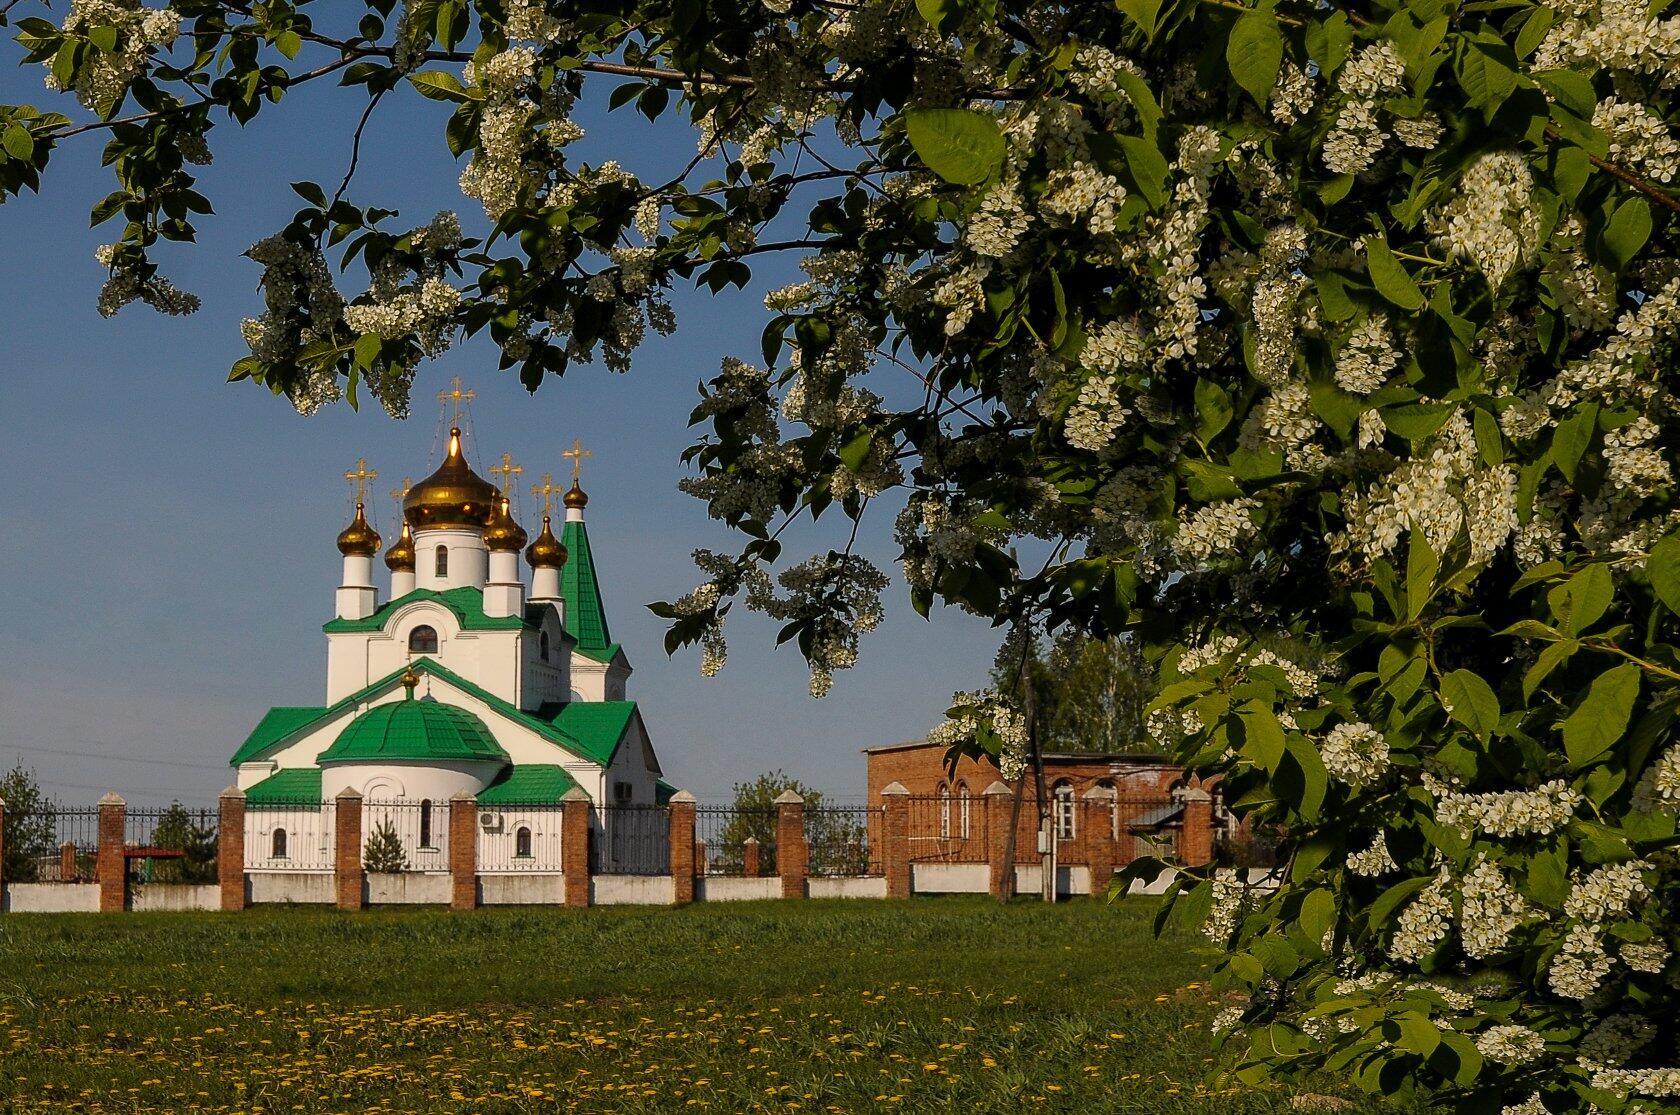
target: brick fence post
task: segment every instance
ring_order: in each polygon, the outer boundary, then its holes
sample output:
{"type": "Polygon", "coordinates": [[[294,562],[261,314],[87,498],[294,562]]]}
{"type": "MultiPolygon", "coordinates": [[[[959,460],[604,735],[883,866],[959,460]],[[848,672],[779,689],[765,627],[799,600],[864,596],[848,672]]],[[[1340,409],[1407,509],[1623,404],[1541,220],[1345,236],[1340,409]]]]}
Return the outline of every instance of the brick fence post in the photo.
{"type": "Polygon", "coordinates": [[[1005,859],[1008,845],[1011,805],[1011,790],[1001,781],[995,781],[982,792],[981,798],[985,817],[985,829],[987,836],[987,858],[989,870],[989,892],[994,898],[1005,899],[1014,894],[1013,879],[1009,878],[1005,859]]]}
{"type": "Polygon", "coordinates": [[[245,794],[234,785],[223,791],[219,797],[218,840],[218,878],[220,894],[220,908],[224,911],[240,911],[246,909],[245,852],[245,794]]]}
{"type": "Polygon", "coordinates": [[[0,912],[4,912],[5,860],[5,800],[0,797],[0,912]]]}
{"type": "Polygon", "coordinates": [[[99,909],[101,913],[123,912],[127,904],[127,864],[125,854],[125,826],[126,808],[124,800],[112,791],[103,796],[98,803],[98,876],[100,888],[99,909]]]}
{"type": "Polygon", "coordinates": [[[1108,787],[1096,786],[1088,790],[1084,796],[1085,822],[1084,827],[1091,896],[1104,896],[1115,869],[1115,845],[1113,827],[1115,791],[1108,787]]]}
{"type": "Polygon", "coordinates": [[[748,877],[758,877],[761,869],[759,841],[754,837],[747,837],[743,842],[743,876],[748,877]]]}
{"type": "Polygon", "coordinates": [[[688,791],[679,791],[671,797],[668,806],[669,814],[670,866],[674,887],[674,905],[685,905],[694,902],[696,866],[696,800],[688,791]]]}
{"type": "Polygon", "coordinates": [[[78,849],[74,841],[67,841],[59,847],[59,875],[62,882],[79,882],[78,849]]]}
{"type": "Polygon", "coordinates": [[[562,859],[565,884],[565,906],[574,908],[587,907],[591,904],[590,885],[590,819],[591,803],[587,793],[575,785],[562,796],[562,859]]]}
{"type": "Polygon", "coordinates": [[[804,798],[790,788],[777,797],[777,842],[776,855],[778,871],[781,881],[783,898],[805,898],[809,855],[804,826],[804,798]]]}
{"type": "Polygon", "coordinates": [[[364,908],[365,876],[363,865],[363,834],[364,814],[362,794],[351,787],[346,787],[335,798],[335,847],[334,864],[336,903],[340,910],[360,910],[364,908]]]}
{"type": "Polygon", "coordinates": [[[451,908],[457,910],[472,910],[478,907],[477,855],[478,851],[478,803],[471,794],[461,793],[451,798],[449,816],[449,864],[452,881],[451,908]]]}
{"type": "Polygon", "coordinates": [[[1211,796],[1205,791],[1198,788],[1184,790],[1182,797],[1183,811],[1178,837],[1177,856],[1181,865],[1187,867],[1203,867],[1212,860],[1212,815],[1211,796]]]}
{"type": "Polygon", "coordinates": [[[911,897],[912,883],[909,844],[909,792],[902,783],[895,781],[881,791],[883,814],[883,858],[888,898],[907,898],[911,897]]]}
{"type": "Polygon", "coordinates": [[[695,868],[697,876],[703,877],[709,873],[709,862],[706,841],[696,839],[695,845],[695,868]]]}

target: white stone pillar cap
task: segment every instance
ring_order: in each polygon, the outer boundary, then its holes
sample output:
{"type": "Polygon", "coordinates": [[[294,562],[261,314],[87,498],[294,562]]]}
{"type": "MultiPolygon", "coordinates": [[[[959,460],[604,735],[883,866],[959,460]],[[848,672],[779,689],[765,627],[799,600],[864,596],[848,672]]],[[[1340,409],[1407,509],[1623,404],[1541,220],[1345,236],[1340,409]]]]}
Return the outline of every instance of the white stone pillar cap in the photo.
{"type": "Polygon", "coordinates": [[[805,798],[791,789],[786,789],[775,800],[775,804],[779,805],[790,804],[804,804],[805,798]]]}
{"type": "Polygon", "coordinates": [[[690,804],[697,802],[695,796],[687,790],[680,790],[673,794],[667,804],[675,803],[690,804]]]}
{"type": "Polygon", "coordinates": [[[233,798],[244,799],[245,793],[235,785],[227,787],[217,796],[222,799],[233,798]]]}
{"type": "Polygon", "coordinates": [[[125,805],[124,799],[113,791],[107,793],[96,803],[100,806],[118,806],[125,805]]]}
{"type": "Polygon", "coordinates": [[[882,795],[905,796],[909,795],[908,789],[900,782],[894,781],[880,791],[882,795]]]}
{"type": "Polygon", "coordinates": [[[580,787],[574,785],[563,794],[561,798],[561,802],[578,801],[590,802],[589,794],[580,787]]]}
{"type": "Polygon", "coordinates": [[[991,784],[982,792],[982,796],[994,796],[999,795],[1008,796],[1012,792],[1008,786],[999,779],[991,784]]]}

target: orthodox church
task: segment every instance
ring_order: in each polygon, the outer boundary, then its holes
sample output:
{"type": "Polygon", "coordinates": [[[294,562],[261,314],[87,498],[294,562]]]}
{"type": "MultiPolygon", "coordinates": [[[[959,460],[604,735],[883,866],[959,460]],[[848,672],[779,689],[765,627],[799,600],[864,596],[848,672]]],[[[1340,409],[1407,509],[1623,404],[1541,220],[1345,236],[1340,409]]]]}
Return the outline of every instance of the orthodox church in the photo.
{"type": "Polygon", "coordinates": [[[551,526],[552,497],[560,491],[547,479],[533,490],[545,501],[541,530],[532,541],[512,516],[508,489],[520,469],[504,456],[502,489],[476,474],[465,459],[459,426],[451,430],[446,458],[434,473],[402,494],[402,534],[385,553],[390,592],[383,597],[374,580],[374,560],[383,542],[365,515],[366,462],[346,476],[357,484],[356,516],[337,538],[343,571],[334,617],[324,625],[327,643],[327,691],[322,705],[272,707],[232,756],[239,786],[251,806],[326,802],[350,787],[372,801],[445,802],[464,792],[487,804],[546,804],[579,787],[596,806],[660,803],[671,795],[636,703],[625,696],[632,665],[610,633],[584,518],[588,498],[577,482],[584,450],[573,446],[573,486],[563,494],[564,522],[558,537],[551,526]],[[527,583],[520,570],[521,550],[531,573],[527,583]]]}

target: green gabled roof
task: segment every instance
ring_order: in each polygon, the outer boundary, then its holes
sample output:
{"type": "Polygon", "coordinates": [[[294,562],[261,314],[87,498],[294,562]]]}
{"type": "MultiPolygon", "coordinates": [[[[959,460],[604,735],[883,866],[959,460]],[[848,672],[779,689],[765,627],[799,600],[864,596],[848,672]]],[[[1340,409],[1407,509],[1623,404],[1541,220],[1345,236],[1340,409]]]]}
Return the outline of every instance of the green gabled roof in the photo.
{"type": "Polygon", "coordinates": [[[668,804],[673,796],[678,792],[678,788],[662,779],[656,779],[656,802],[661,805],[668,804]]]}
{"type": "Polygon", "coordinates": [[[356,717],[343,730],[332,745],[317,758],[317,763],[372,761],[508,761],[508,757],[482,720],[464,708],[431,700],[415,700],[411,694],[404,699],[376,705],[356,717]]]}
{"type": "Polygon", "coordinates": [[[609,665],[620,653],[621,645],[617,643],[611,643],[600,647],[586,647],[580,644],[576,649],[579,654],[596,661],[609,665]]]}
{"type": "Polygon", "coordinates": [[[238,748],[231,761],[231,766],[240,764],[296,730],[323,716],[328,710],[323,707],[283,707],[271,708],[238,748]]]}
{"type": "Polygon", "coordinates": [[[599,652],[612,645],[587,532],[583,521],[567,521],[564,526],[562,540],[569,556],[562,570],[562,591],[565,601],[565,626],[579,642],[579,650],[599,652]]]}
{"type": "Polygon", "coordinates": [[[442,591],[418,589],[388,602],[364,619],[354,620],[338,618],[323,624],[323,630],[328,633],[381,631],[394,611],[408,604],[420,601],[435,601],[453,613],[464,630],[519,630],[531,625],[524,616],[492,617],[484,612],[482,590],[466,586],[442,591]]]}
{"type": "Polygon", "coordinates": [[[579,785],[561,766],[545,764],[526,764],[505,768],[491,784],[477,794],[479,804],[494,805],[523,805],[556,803],[569,790],[579,785]]]}
{"type": "Polygon", "coordinates": [[[575,740],[586,750],[587,756],[603,767],[610,765],[637,709],[635,701],[614,701],[596,702],[574,701],[563,704],[544,706],[537,714],[554,727],[575,740]]]}
{"type": "Polygon", "coordinates": [[[246,791],[245,800],[247,808],[279,807],[304,804],[321,804],[322,773],[318,767],[281,769],[246,791]]]}

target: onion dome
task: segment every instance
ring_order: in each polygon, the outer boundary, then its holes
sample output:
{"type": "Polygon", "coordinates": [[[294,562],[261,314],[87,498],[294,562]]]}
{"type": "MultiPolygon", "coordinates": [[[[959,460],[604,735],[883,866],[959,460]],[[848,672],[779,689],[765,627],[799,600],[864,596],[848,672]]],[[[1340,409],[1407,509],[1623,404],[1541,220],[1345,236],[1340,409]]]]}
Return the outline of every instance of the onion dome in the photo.
{"type": "Polygon", "coordinates": [[[413,487],[404,499],[404,517],[415,530],[451,527],[473,529],[483,528],[495,510],[498,493],[494,485],[475,474],[462,456],[460,428],[451,429],[448,455],[442,465],[431,475],[413,487]]]}
{"type": "Polygon", "coordinates": [[[357,501],[355,519],[337,536],[337,547],[344,556],[371,556],[377,552],[381,545],[381,538],[366,520],[363,502],[357,501]]]}
{"type": "Polygon", "coordinates": [[[532,568],[545,567],[562,568],[568,559],[567,548],[556,538],[551,529],[549,515],[544,514],[541,532],[526,550],[525,556],[532,568]]]}
{"type": "Polygon", "coordinates": [[[499,499],[496,509],[483,531],[483,540],[490,551],[509,551],[516,552],[525,546],[528,535],[511,516],[508,497],[504,496],[499,499]]]}
{"type": "Polygon", "coordinates": [[[409,687],[408,698],[376,705],[354,718],[319,757],[317,763],[406,761],[411,762],[508,761],[508,756],[479,717],[460,707],[434,701],[412,699],[413,689],[409,687]]]}
{"type": "Polygon", "coordinates": [[[565,506],[570,509],[582,509],[588,504],[588,496],[574,480],[573,486],[564,494],[563,501],[565,506]]]}
{"type": "Polygon", "coordinates": [[[416,557],[412,539],[412,532],[409,524],[404,521],[399,538],[386,553],[385,562],[392,572],[414,572],[416,567],[416,557]]]}

